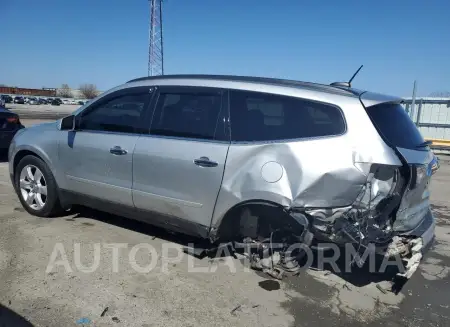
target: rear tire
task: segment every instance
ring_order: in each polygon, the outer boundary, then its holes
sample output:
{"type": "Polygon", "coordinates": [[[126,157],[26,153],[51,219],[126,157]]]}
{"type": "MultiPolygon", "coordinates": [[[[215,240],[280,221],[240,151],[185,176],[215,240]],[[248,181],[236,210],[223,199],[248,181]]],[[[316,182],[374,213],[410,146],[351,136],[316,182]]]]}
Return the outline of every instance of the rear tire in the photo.
{"type": "Polygon", "coordinates": [[[28,155],[21,159],[15,170],[15,174],[14,178],[15,184],[15,189],[21,203],[25,210],[32,215],[42,217],[51,217],[57,215],[62,212],[58,192],[57,184],[51,171],[45,162],[33,155],[28,155]]]}

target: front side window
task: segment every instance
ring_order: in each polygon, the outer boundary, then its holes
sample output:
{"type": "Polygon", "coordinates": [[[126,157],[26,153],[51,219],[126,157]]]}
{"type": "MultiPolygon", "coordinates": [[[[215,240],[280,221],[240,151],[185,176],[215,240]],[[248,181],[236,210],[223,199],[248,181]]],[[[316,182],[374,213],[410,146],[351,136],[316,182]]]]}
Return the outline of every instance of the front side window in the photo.
{"type": "Polygon", "coordinates": [[[213,140],[215,138],[219,115],[221,110],[221,95],[217,94],[200,93],[166,92],[162,91],[159,96],[150,131],[151,134],[158,135],[213,140]]]}
{"type": "Polygon", "coordinates": [[[246,91],[231,91],[230,98],[231,136],[233,141],[243,141],[247,142],[256,141],[270,141],[339,135],[345,132],[346,127],[344,119],[340,109],[332,105],[310,101],[293,97],[246,91]]]}
{"type": "Polygon", "coordinates": [[[96,105],[92,110],[88,109],[88,112],[81,116],[80,129],[85,130],[105,131],[112,132],[135,133],[140,125],[141,114],[143,113],[148,96],[148,94],[129,94],[116,97],[96,105]]]}

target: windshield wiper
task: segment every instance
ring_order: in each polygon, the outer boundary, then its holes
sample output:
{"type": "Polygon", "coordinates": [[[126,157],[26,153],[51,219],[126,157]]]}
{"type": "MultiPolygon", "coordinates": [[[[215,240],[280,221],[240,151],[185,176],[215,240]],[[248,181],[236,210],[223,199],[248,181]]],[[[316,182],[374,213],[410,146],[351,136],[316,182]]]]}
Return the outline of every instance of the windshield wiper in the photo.
{"type": "Polygon", "coordinates": [[[432,143],[432,141],[424,141],[424,142],[417,145],[416,144],[416,148],[420,148],[430,146],[432,143]]]}

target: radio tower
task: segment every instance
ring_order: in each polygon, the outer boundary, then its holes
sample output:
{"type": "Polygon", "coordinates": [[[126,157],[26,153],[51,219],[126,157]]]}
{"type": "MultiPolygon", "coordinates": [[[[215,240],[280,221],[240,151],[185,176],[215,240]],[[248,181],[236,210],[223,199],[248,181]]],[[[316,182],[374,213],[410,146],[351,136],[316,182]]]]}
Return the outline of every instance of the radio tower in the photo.
{"type": "Polygon", "coordinates": [[[150,10],[149,35],[149,45],[148,72],[148,76],[155,76],[164,74],[163,56],[163,40],[162,17],[162,0],[149,0],[150,10]]]}

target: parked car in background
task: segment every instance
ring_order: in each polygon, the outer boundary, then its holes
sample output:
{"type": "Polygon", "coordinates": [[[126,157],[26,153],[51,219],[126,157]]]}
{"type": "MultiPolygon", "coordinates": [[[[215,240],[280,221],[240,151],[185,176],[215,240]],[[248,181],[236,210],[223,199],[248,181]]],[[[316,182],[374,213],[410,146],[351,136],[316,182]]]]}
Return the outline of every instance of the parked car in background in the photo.
{"type": "Polygon", "coordinates": [[[27,103],[31,105],[38,105],[39,103],[38,99],[35,97],[30,97],[29,96],[28,101],[27,103]]]}
{"type": "Polygon", "coordinates": [[[61,99],[57,98],[53,98],[55,99],[52,99],[51,104],[52,105],[56,106],[60,106],[62,103],[61,99]]]}
{"type": "Polygon", "coordinates": [[[24,97],[20,96],[16,96],[14,99],[14,103],[17,104],[25,104],[25,101],[24,97]]]}
{"type": "Polygon", "coordinates": [[[80,105],[84,105],[84,101],[79,100],[77,104],[80,105]]]}
{"type": "Polygon", "coordinates": [[[5,108],[6,104],[5,100],[1,97],[0,98],[0,108],[5,108]]]}
{"type": "MultiPolygon", "coordinates": [[[[329,85],[253,77],[186,75],[167,75],[133,80],[109,91],[64,119],[28,128],[16,135],[9,150],[9,167],[12,183],[25,210],[34,215],[46,217],[57,214],[75,204],[84,205],[219,242],[224,241],[249,242],[266,249],[273,244],[283,244],[283,250],[300,241],[309,246],[314,238],[343,245],[352,244],[359,249],[373,244],[378,252],[384,255],[425,252],[433,242],[435,224],[429,201],[429,184],[436,165],[436,158],[401,105],[401,98],[356,90],[342,83],[329,85]]],[[[285,266],[293,266],[297,254],[283,253],[280,257],[291,261],[285,266]]],[[[407,262],[408,272],[418,266],[413,262],[407,262]]],[[[405,261],[417,259],[415,255],[402,257],[405,261]]]]}
{"type": "Polygon", "coordinates": [[[41,104],[46,104],[49,102],[44,98],[38,98],[38,104],[43,105],[41,104]]]}
{"type": "Polygon", "coordinates": [[[11,96],[7,95],[1,95],[1,99],[6,103],[11,103],[13,102],[13,98],[11,96]]]}
{"type": "Polygon", "coordinates": [[[0,108],[0,153],[3,152],[9,148],[11,141],[16,133],[21,129],[24,128],[20,121],[18,114],[12,112],[5,108],[0,108]]]}

